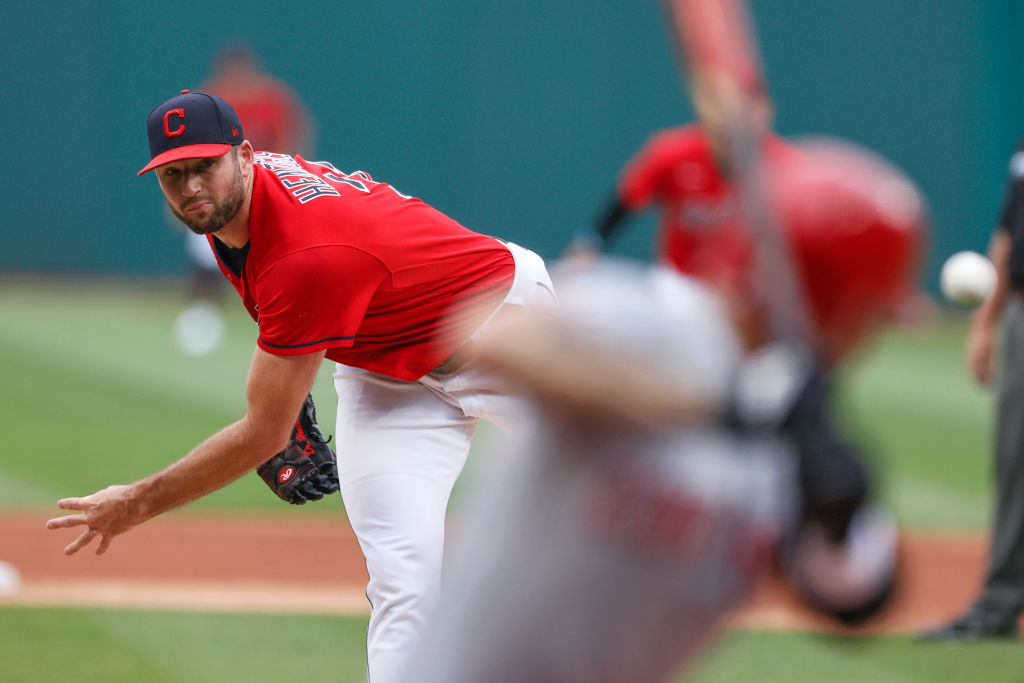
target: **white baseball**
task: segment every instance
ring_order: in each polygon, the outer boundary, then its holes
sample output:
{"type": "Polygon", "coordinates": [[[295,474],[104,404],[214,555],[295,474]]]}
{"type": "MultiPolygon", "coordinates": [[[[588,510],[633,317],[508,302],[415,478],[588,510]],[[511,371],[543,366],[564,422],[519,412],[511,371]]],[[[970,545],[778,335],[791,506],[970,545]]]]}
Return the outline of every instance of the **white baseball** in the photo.
{"type": "Polygon", "coordinates": [[[940,286],[943,293],[950,301],[965,305],[978,305],[990,295],[996,285],[996,271],[990,260],[982,254],[971,251],[961,251],[948,258],[943,265],[940,275],[940,286]]]}
{"type": "Polygon", "coordinates": [[[17,592],[20,586],[21,580],[20,574],[14,566],[6,562],[0,562],[0,596],[13,594],[17,592]]]}

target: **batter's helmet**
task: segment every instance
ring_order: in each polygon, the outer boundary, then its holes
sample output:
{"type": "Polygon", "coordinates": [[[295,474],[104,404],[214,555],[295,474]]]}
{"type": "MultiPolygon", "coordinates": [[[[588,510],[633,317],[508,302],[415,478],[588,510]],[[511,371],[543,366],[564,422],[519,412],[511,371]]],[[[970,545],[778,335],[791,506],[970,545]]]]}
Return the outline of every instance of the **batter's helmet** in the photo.
{"type": "Polygon", "coordinates": [[[845,352],[886,310],[893,310],[904,296],[914,292],[914,279],[925,247],[927,218],[924,200],[912,181],[882,157],[850,143],[821,137],[796,143],[801,152],[766,170],[767,196],[777,212],[778,223],[788,241],[821,349],[833,359],[845,352]]]}

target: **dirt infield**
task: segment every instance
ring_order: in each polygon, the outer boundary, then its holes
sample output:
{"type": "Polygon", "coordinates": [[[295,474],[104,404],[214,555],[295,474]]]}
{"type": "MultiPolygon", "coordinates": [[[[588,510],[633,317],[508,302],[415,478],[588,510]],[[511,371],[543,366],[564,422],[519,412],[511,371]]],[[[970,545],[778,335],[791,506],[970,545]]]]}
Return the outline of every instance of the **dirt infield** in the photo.
{"type": "MultiPolygon", "coordinates": [[[[17,590],[0,595],[0,605],[60,606],[95,606],[149,609],[187,609],[219,611],[295,612],[329,614],[367,614],[368,606],[364,593],[367,573],[353,533],[343,518],[289,516],[172,514],[152,521],[116,540],[106,555],[98,558],[89,549],[69,558],[61,549],[77,535],[70,530],[48,531],[43,528],[48,512],[0,512],[0,560],[15,566],[22,578],[17,590]]],[[[960,611],[973,596],[982,575],[986,540],[976,536],[930,536],[904,535],[905,577],[890,610],[857,633],[907,633],[942,620],[960,611]]],[[[766,581],[750,604],[732,619],[732,626],[787,629],[837,630],[832,625],[795,603],[784,584],[774,579],[766,581]]]]}

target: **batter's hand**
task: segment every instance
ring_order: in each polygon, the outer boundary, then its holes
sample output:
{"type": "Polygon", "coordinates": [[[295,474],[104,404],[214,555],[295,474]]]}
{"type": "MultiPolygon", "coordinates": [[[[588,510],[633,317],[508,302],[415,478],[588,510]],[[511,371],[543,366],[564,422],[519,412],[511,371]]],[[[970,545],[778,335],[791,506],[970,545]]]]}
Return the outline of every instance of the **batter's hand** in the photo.
{"type": "Polygon", "coordinates": [[[130,513],[128,492],[131,487],[126,485],[113,485],[85,497],[60,499],[57,506],[65,510],[76,510],[82,513],[52,518],[46,522],[46,529],[55,529],[82,526],[88,527],[79,537],[64,549],[65,554],[71,555],[87,545],[96,537],[101,537],[95,553],[100,556],[108,549],[113,537],[131,529],[144,520],[135,520],[135,515],[130,513]]]}

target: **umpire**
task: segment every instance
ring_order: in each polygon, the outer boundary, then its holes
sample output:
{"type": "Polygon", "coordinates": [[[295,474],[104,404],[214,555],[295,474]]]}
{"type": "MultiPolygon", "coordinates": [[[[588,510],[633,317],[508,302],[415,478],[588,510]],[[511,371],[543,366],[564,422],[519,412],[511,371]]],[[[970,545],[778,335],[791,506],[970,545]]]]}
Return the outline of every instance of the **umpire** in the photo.
{"type": "Polygon", "coordinates": [[[993,293],[973,314],[966,340],[966,360],[970,371],[981,384],[989,384],[993,378],[997,326],[1002,318],[1003,329],[998,362],[997,394],[994,449],[995,499],[991,544],[986,575],[980,594],[966,613],[942,627],[923,632],[920,637],[927,640],[971,640],[989,638],[1016,638],[1019,632],[1018,619],[1024,606],[1024,143],[1022,139],[1010,161],[1008,182],[1000,222],[990,241],[989,256],[997,271],[997,284],[993,293]]]}

